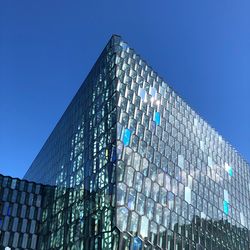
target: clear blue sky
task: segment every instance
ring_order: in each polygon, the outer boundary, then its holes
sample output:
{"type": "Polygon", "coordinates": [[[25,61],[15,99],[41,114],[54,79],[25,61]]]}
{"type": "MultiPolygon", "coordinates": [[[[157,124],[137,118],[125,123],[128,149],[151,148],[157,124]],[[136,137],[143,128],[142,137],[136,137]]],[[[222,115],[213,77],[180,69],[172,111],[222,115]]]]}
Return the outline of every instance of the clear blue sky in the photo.
{"type": "Polygon", "coordinates": [[[250,16],[250,0],[236,0],[182,0],[162,0],[156,1],[128,0],[124,1],[114,0],[73,0],[42,0],[38,1],[30,0],[1,0],[0,5],[0,174],[22,177],[62,114],[106,43],[113,33],[119,34],[148,61],[151,66],[205,119],[221,134],[249,161],[250,157],[250,16]]]}

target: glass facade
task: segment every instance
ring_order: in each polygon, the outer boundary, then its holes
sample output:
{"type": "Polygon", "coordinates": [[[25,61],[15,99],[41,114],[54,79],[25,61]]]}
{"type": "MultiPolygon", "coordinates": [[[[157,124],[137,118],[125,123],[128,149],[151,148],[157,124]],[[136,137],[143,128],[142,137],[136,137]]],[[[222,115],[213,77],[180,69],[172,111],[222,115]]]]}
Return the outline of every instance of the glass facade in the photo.
{"type": "MultiPolygon", "coordinates": [[[[33,234],[37,236],[37,249],[48,250],[167,250],[250,250],[250,168],[246,161],[210,126],[178,96],[174,90],[132,49],[118,36],[113,35],[89,74],[24,177],[29,181],[44,184],[38,230],[33,234]]],[[[12,240],[5,246],[12,247],[12,240]]],[[[29,244],[26,249],[32,249],[29,244]]]]}
{"type": "Polygon", "coordinates": [[[0,175],[0,249],[8,250],[13,249],[37,249],[39,229],[41,221],[41,208],[42,204],[43,192],[44,187],[42,185],[22,180],[0,175]]]}
{"type": "Polygon", "coordinates": [[[70,250],[87,249],[112,249],[112,243],[114,236],[115,200],[116,140],[116,88],[115,69],[116,50],[120,40],[116,37],[112,37],[79,90],[28,171],[24,178],[30,180],[54,186],[55,188],[48,192],[44,205],[39,245],[39,249],[65,249],[70,250]]]}
{"type": "Polygon", "coordinates": [[[176,94],[162,78],[132,49],[124,42],[120,40],[120,48],[116,55],[116,61],[117,67],[116,76],[118,80],[117,89],[117,204],[116,212],[117,224],[120,232],[120,249],[159,249],[179,250],[186,249],[202,249],[217,250],[230,249],[235,250],[250,249],[250,167],[229,144],[176,94]]]}

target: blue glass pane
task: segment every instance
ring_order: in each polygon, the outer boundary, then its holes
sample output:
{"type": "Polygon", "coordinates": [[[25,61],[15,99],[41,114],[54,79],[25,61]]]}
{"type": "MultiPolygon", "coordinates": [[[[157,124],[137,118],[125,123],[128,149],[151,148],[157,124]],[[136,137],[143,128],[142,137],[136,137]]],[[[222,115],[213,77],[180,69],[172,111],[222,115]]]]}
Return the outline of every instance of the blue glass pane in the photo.
{"type": "Polygon", "coordinates": [[[229,167],[229,168],[228,172],[230,176],[233,176],[233,171],[232,167],[229,167]]]}
{"type": "Polygon", "coordinates": [[[223,206],[224,208],[224,212],[227,216],[229,212],[229,203],[228,202],[224,200],[223,206]]]}
{"type": "Polygon", "coordinates": [[[156,125],[160,125],[160,113],[159,112],[155,112],[154,120],[156,123],[156,125]]]}
{"type": "Polygon", "coordinates": [[[8,206],[7,215],[10,216],[11,212],[11,208],[9,207],[8,206]]]}
{"type": "Polygon", "coordinates": [[[112,154],[112,162],[115,162],[116,160],[116,147],[113,147],[112,154]]]}
{"type": "Polygon", "coordinates": [[[142,100],[143,101],[145,101],[146,96],[146,92],[143,88],[139,87],[139,92],[138,93],[142,100]]]}
{"type": "Polygon", "coordinates": [[[124,131],[123,138],[123,142],[125,146],[128,146],[130,142],[131,132],[129,129],[125,129],[124,131]]]}
{"type": "Polygon", "coordinates": [[[142,241],[139,237],[135,237],[134,239],[133,246],[133,250],[141,250],[142,248],[142,241]]]}

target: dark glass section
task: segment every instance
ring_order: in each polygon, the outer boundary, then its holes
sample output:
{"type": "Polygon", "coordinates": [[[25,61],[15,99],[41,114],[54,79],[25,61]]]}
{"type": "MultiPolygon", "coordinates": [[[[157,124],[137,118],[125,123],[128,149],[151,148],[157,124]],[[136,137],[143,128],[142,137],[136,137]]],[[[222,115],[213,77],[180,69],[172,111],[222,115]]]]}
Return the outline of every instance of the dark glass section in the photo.
{"type": "Polygon", "coordinates": [[[115,62],[116,54],[116,47],[119,43],[119,37],[113,36],[107,45],[69,106],[65,112],[30,168],[24,178],[30,180],[52,185],[56,188],[47,194],[43,212],[42,227],[39,243],[39,249],[112,249],[112,232],[114,228],[115,188],[116,150],[116,84],[115,77],[116,67],[115,62]]]}
{"type": "Polygon", "coordinates": [[[43,185],[18,179],[0,175],[0,249],[37,249],[38,240],[40,228],[41,220],[41,213],[42,201],[44,194],[44,187],[43,185]]]}

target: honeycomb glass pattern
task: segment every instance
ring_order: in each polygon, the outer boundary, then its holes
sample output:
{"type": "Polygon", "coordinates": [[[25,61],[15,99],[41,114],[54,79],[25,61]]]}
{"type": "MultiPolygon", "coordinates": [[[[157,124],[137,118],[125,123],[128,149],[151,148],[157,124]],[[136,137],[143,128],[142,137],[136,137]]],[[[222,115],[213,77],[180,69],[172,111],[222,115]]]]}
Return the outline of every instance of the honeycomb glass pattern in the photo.
{"type": "Polygon", "coordinates": [[[37,249],[38,243],[39,231],[41,220],[41,209],[44,189],[43,185],[38,184],[18,179],[0,175],[0,249],[17,249],[37,249]]]}
{"type": "Polygon", "coordinates": [[[191,249],[224,250],[249,250],[250,205],[250,172],[249,166],[229,144],[176,94],[138,54],[121,40],[116,56],[117,98],[117,204],[116,212],[117,226],[120,232],[119,239],[119,249],[134,250],[150,249],[187,250],[191,249]]]}
{"type": "Polygon", "coordinates": [[[84,82],[27,172],[24,178],[30,181],[46,184],[43,194],[41,221],[39,228],[37,249],[48,250],[208,250],[250,250],[250,171],[248,163],[210,126],[178,96],[166,82],[132,49],[120,37],[115,35],[110,40],[84,82]]]}

